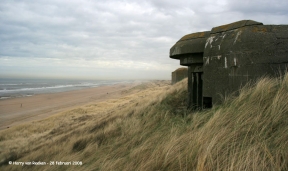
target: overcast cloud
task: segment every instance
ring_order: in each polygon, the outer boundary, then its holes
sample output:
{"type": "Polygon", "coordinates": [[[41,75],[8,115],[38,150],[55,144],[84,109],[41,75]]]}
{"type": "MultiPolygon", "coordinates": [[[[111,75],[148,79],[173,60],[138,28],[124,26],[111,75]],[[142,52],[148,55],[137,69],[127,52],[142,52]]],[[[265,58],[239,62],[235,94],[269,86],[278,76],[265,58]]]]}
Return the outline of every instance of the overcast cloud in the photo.
{"type": "Polygon", "coordinates": [[[169,59],[169,49],[184,35],[189,33],[209,30],[213,27],[245,19],[249,19],[269,24],[288,24],[288,0],[282,0],[240,0],[179,0],[175,1],[159,0],[93,0],[51,0],[47,1],[37,0],[0,0],[0,77],[37,77],[44,78],[48,77],[94,79],[170,79],[171,72],[180,67],[178,60],[169,59]]]}

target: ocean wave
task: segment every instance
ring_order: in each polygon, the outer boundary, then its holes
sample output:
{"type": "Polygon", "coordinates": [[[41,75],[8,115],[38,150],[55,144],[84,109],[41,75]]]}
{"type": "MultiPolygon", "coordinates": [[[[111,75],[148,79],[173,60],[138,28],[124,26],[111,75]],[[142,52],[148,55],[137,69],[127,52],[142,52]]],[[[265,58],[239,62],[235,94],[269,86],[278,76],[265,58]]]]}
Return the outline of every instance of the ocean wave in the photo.
{"type": "Polygon", "coordinates": [[[64,81],[61,83],[57,83],[57,79],[56,81],[51,80],[53,81],[49,81],[45,82],[44,81],[32,83],[27,81],[28,82],[22,82],[21,80],[21,83],[14,84],[14,82],[1,83],[0,86],[0,94],[3,98],[2,99],[6,97],[16,96],[20,96],[22,97],[29,94],[31,95],[46,93],[53,93],[62,92],[81,89],[86,88],[90,88],[102,86],[113,85],[121,83],[127,83],[131,81],[118,81],[120,80],[114,81],[103,81],[105,80],[94,81],[88,82],[90,81],[78,81],[80,82],[73,81],[69,81],[65,83],[64,81]]]}
{"type": "MultiPolygon", "coordinates": [[[[17,88],[10,88],[12,89],[6,88],[0,89],[0,93],[3,92],[13,92],[30,91],[36,91],[40,90],[55,89],[67,88],[78,87],[96,87],[103,84],[105,85],[107,83],[90,83],[87,82],[83,83],[75,84],[59,85],[50,86],[34,87],[17,88]]],[[[108,82],[107,84],[109,84],[108,82]]]]}
{"type": "Polygon", "coordinates": [[[5,86],[18,85],[23,85],[21,84],[0,84],[0,86],[5,86]]]}
{"type": "Polygon", "coordinates": [[[0,97],[0,100],[9,99],[12,97],[7,97],[3,96],[5,97],[0,97]]]}

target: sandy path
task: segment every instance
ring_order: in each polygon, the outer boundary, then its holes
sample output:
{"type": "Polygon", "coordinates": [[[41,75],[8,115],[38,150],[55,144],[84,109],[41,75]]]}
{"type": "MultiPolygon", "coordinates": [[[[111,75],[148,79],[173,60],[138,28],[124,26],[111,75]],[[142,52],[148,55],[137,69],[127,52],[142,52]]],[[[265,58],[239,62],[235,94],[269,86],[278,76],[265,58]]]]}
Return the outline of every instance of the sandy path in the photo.
{"type": "Polygon", "coordinates": [[[121,92],[128,89],[140,83],[132,83],[130,84],[122,84],[107,86],[78,90],[58,93],[48,94],[42,94],[29,97],[18,98],[12,99],[0,100],[0,129],[6,129],[12,126],[22,123],[29,122],[42,119],[65,110],[86,104],[107,100],[107,99],[118,98],[121,96],[121,92]]]}

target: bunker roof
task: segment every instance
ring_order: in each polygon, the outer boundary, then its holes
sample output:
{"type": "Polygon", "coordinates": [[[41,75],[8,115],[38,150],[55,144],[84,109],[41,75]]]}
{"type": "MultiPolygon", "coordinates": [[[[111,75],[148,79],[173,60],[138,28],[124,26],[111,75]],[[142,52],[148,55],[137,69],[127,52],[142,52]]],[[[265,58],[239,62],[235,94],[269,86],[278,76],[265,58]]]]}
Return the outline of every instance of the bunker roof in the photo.
{"type": "Polygon", "coordinates": [[[205,31],[203,32],[199,32],[188,34],[182,37],[178,42],[187,40],[191,39],[204,38],[209,36],[210,35],[210,31],[205,31]]]}
{"type": "Polygon", "coordinates": [[[224,25],[219,26],[212,28],[211,33],[211,34],[216,33],[218,33],[227,31],[239,28],[246,26],[259,25],[263,25],[263,23],[251,20],[242,20],[240,21],[239,21],[232,23],[224,25]]]}
{"type": "Polygon", "coordinates": [[[179,55],[185,54],[196,53],[203,53],[206,41],[210,34],[210,31],[207,31],[203,32],[199,32],[186,35],[181,38],[170,50],[170,58],[179,59],[179,55]]]}

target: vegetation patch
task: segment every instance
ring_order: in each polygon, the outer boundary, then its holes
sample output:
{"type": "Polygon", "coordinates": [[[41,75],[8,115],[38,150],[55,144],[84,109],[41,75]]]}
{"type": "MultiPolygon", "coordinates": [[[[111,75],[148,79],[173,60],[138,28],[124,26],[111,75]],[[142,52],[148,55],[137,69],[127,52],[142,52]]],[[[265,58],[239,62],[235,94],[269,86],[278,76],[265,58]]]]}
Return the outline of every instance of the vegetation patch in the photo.
{"type": "MultiPolygon", "coordinates": [[[[199,171],[246,170],[288,170],[288,118],[288,88],[288,74],[280,80],[264,78],[254,85],[246,86],[240,91],[239,96],[227,98],[223,104],[208,110],[196,111],[190,111],[186,109],[187,79],[172,86],[159,82],[149,86],[131,96],[112,101],[114,105],[107,109],[115,111],[103,113],[98,105],[90,106],[88,111],[85,107],[77,113],[76,109],[72,113],[77,119],[91,114],[91,118],[77,121],[71,120],[65,120],[66,125],[56,119],[52,121],[55,127],[37,134],[37,138],[21,134],[20,128],[13,132],[13,128],[0,132],[0,137],[6,135],[16,135],[7,137],[0,142],[0,161],[4,161],[0,166],[0,170],[17,170],[17,168],[10,165],[4,165],[10,160],[19,160],[19,155],[23,161],[38,157],[42,160],[59,160],[68,161],[75,160],[82,161],[85,165],[79,170],[128,170],[195,170],[199,171]],[[52,129],[58,133],[51,134],[52,129]],[[9,154],[16,149],[17,153],[9,154]],[[10,134],[6,131],[11,131],[15,134],[10,134]],[[24,141],[27,145],[22,145],[24,141]],[[38,148],[28,148],[33,146],[38,148]],[[70,121],[74,124],[69,125],[70,121]]],[[[37,170],[37,167],[23,168],[23,170],[37,170]]],[[[59,170],[64,169],[55,167],[52,170],[59,170]]],[[[49,170],[45,165],[42,170],[49,170]]],[[[34,130],[26,126],[26,130],[34,130]]],[[[70,115],[67,111],[64,115],[70,115]]]]}
{"type": "Polygon", "coordinates": [[[77,141],[73,144],[72,151],[74,152],[78,152],[84,150],[87,145],[87,143],[88,143],[86,139],[81,139],[77,141]]]}

